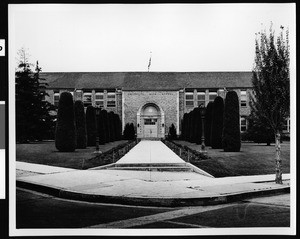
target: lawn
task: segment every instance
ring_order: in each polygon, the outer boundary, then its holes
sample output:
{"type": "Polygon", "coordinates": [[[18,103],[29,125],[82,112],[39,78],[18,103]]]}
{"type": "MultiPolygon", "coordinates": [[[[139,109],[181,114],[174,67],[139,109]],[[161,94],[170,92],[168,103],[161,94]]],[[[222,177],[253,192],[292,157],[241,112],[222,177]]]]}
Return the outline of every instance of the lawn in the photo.
{"type": "MultiPolygon", "coordinates": [[[[84,166],[86,167],[89,163],[88,167],[95,167],[99,165],[99,162],[89,161],[88,159],[95,157],[94,150],[95,152],[95,147],[88,147],[85,149],[78,149],[74,152],[60,152],[55,148],[55,144],[52,140],[52,142],[39,142],[27,144],[16,144],[16,160],[24,162],[40,164],[63,167],[69,168],[80,169],[84,166]]],[[[112,142],[104,145],[100,145],[100,151],[105,152],[120,144],[127,142],[125,139],[121,141],[112,142]]]]}
{"type": "MultiPolygon", "coordinates": [[[[191,162],[196,166],[216,177],[250,175],[275,174],[275,149],[274,145],[268,146],[264,144],[258,144],[254,143],[242,142],[241,152],[225,152],[221,149],[212,149],[209,147],[207,148],[208,154],[212,159],[191,162]]],[[[281,150],[282,164],[283,173],[290,173],[290,142],[283,142],[281,146],[281,150]]],[[[195,150],[200,151],[200,145],[198,145],[184,141],[178,140],[174,142],[185,145],[195,150]]]]}
{"type": "MultiPolygon", "coordinates": [[[[247,143],[242,143],[241,152],[225,152],[220,149],[212,149],[208,147],[208,155],[212,159],[190,162],[216,177],[236,176],[247,175],[275,174],[275,145],[267,146],[263,144],[247,143]]],[[[98,162],[94,160],[87,160],[94,157],[95,147],[89,147],[85,149],[78,149],[74,152],[59,152],[55,147],[54,142],[37,142],[39,143],[21,144],[16,144],[16,153],[17,161],[63,167],[78,169],[94,167],[108,163],[102,162],[98,162]]],[[[281,146],[282,154],[281,152],[283,173],[290,173],[290,142],[284,142],[281,146]]],[[[104,145],[100,145],[100,150],[103,152],[107,151],[118,145],[127,142],[125,141],[115,141],[117,142],[108,143],[104,145]]],[[[176,143],[183,144],[195,150],[200,151],[200,145],[198,145],[184,141],[177,140],[176,143]]]]}

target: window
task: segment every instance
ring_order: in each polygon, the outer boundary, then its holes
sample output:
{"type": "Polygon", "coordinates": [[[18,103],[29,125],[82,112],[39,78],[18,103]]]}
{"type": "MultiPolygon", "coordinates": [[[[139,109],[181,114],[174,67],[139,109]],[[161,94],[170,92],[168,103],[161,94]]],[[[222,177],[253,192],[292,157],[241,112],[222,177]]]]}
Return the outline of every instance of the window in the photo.
{"type": "Polygon", "coordinates": [[[218,94],[220,96],[224,95],[224,89],[219,89],[218,94]]]}
{"type": "Polygon", "coordinates": [[[60,95],[57,91],[55,94],[54,92],[54,100],[53,101],[55,106],[58,107],[60,95]]]}
{"type": "Polygon", "coordinates": [[[241,93],[241,107],[246,107],[247,105],[247,92],[244,90],[242,90],[241,93]]]}
{"type": "Polygon", "coordinates": [[[209,92],[209,102],[213,102],[214,100],[217,96],[217,92],[215,91],[211,91],[213,92],[209,92]]]}
{"type": "Polygon", "coordinates": [[[102,92],[96,92],[95,97],[95,105],[101,108],[105,107],[104,106],[104,93],[102,92]]]}
{"type": "Polygon", "coordinates": [[[197,99],[198,105],[199,107],[202,103],[205,107],[205,92],[197,92],[197,99]]]}
{"type": "Polygon", "coordinates": [[[144,125],[156,125],[157,119],[144,119],[144,125]]]}
{"type": "Polygon", "coordinates": [[[84,92],[83,95],[83,101],[84,107],[86,107],[92,105],[92,93],[90,92],[84,92]]]}
{"type": "Polygon", "coordinates": [[[245,132],[247,129],[247,122],[246,117],[242,116],[241,115],[240,122],[240,128],[241,132],[245,132]]]}
{"type": "Polygon", "coordinates": [[[193,92],[187,92],[186,91],[185,96],[186,107],[194,107],[194,97],[193,92]]]}
{"type": "Polygon", "coordinates": [[[73,99],[78,100],[82,100],[81,92],[82,93],[80,90],[76,90],[75,93],[75,98],[73,99]]]}
{"type": "Polygon", "coordinates": [[[290,118],[288,118],[285,120],[285,124],[283,126],[283,130],[284,132],[288,132],[289,134],[290,130],[290,118]]]}
{"type": "Polygon", "coordinates": [[[107,93],[107,107],[116,107],[116,94],[114,93],[107,93]]]}

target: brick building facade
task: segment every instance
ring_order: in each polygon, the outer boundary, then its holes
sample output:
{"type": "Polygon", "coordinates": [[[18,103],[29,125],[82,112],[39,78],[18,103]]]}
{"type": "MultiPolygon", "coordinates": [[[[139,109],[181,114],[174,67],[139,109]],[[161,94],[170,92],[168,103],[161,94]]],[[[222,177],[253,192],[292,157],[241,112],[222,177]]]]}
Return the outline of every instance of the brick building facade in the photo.
{"type": "Polygon", "coordinates": [[[236,91],[239,97],[240,109],[240,126],[241,132],[245,131],[247,127],[247,121],[246,117],[250,114],[249,101],[249,96],[252,90],[251,78],[252,72],[102,72],[96,73],[42,73],[40,77],[45,78],[48,84],[47,93],[50,95],[45,99],[57,106],[60,93],[68,90],[73,94],[74,100],[82,100],[85,106],[90,105],[118,113],[122,121],[123,130],[126,123],[133,123],[135,127],[138,138],[164,138],[168,133],[169,127],[174,124],[178,134],[180,134],[183,115],[201,104],[205,104],[205,106],[217,96],[225,97],[227,91],[232,90],[236,91]]]}

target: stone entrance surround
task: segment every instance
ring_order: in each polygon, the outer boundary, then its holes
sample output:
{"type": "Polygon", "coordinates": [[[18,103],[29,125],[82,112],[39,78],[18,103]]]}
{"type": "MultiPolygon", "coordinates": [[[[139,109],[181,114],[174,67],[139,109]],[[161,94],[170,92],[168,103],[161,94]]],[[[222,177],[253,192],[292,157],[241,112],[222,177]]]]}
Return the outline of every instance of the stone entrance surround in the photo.
{"type": "Polygon", "coordinates": [[[158,113],[157,118],[157,138],[165,138],[166,135],[171,124],[174,124],[179,134],[179,91],[122,91],[122,116],[123,128],[128,123],[133,123],[135,127],[137,134],[137,138],[143,138],[144,133],[143,122],[144,115],[144,110],[149,106],[153,106],[157,109],[158,113]]]}

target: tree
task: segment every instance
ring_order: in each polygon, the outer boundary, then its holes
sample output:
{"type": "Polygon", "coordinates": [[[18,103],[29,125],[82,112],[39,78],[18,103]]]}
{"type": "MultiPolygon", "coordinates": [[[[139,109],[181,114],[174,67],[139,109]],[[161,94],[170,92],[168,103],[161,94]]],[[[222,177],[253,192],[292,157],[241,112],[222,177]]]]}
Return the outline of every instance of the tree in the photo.
{"type": "Polygon", "coordinates": [[[272,131],[275,136],[276,162],[276,175],[275,182],[281,184],[282,184],[282,163],[280,155],[281,151],[280,146],[280,140],[282,129],[285,120],[289,115],[290,99],[289,85],[290,85],[289,62],[290,64],[288,29],[283,35],[284,27],[281,25],[281,31],[275,44],[275,33],[272,29],[272,24],[268,35],[265,30],[261,32],[255,42],[255,62],[253,70],[252,82],[253,86],[253,96],[251,99],[251,110],[254,111],[260,121],[265,123],[272,131]]]}
{"type": "Polygon", "coordinates": [[[135,138],[135,130],[134,125],[132,122],[129,126],[129,130],[130,134],[129,132],[129,138],[130,140],[134,140],[135,138]]]}
{"type": "Polygon", "coordinates": [[[86,120],[85,115],[83,102],[79,100],[78,100],[74,102],[75,118],[76,132],[77,144],[77,148],[79,149],[83,149],[87,147],[87,139],[86,120]]]}
{"type": "Polygon", "coordinates": [[[130,136],[130,128],[129,123],[126,123],[123,134],[123,138],[126,140],[129,140],[130,136]]]}
{"type": "Polygon", "coordinates": [[[239,100],[237,94],[235,91],[230,91],[226,94],[224,110],[223,132],[222,142],[224,151],[227,152],[239,152],[241,147],[240,130],[240,121],[239,100]]]}
{"type": "Polygon", "coordinates": [[[169,135],[168,135],[170,140],[174,140],[178,138],[177,137],[176,129],[173,123],[172,123],[170,127],[169,128],[169,135]]]}
{"type": "Polygon", "coordinates": [[[18,53],[19,59],[18,67],[15,74],[16,98],[16,137],[18,142],[27,142],[33,140],[40,140],[51,137],[51,131],[55,124],[54,121],[54,116],[50,114],[50,111],[54,110],[54,106],[43,99],[48,95],[45,90],[46,86],[45,79],[40,78],[41,66],[40,68],[37,60],[36,64],[35,73],[29,68],[33,65],[28,62],[28,54],[24,48],[21,48],[18,53]]]}
{"type": "Polygon", "coordinates": [[[98,127],[97,130],[98,128],[99,143],[100,145],[104,145],[106,141],[105,127],[104,110],[101,110],[98,118],[98,122],[97,123],[98,127]]]}
{"type": "Polygon", "coordinates": [[[224,107],[223,98],[219,96],[217,96],[214,101],[213,105],[212,116],[211,135],[211,147],[214,149],[222,149],[222,141],[223,121],[223,113],[224,107]]]}
{"type": "Polygon", "coordinates": [[[195,109],[194,109],[188,114],[190,114],[190,118],[189,131],[189,142],[194,143],[195,143],[195,128],[196,118],[195,109]]]}
{"type": "Polygon", "coordinates": [[[190,112],[185,116],[187,116],[186,119],[187,119],[186,124],[186,129],[185,133],[186,141],[190,141],[190,135],[191,119],[191,112],[190,112]]]}
{"type": "Polygon", "coordinates": [[[205,141],[205,145],[207,146],[211,146],[211,141],[210,137],[211,135],[211,126],[212,116],[213,102],[209,102],[206,109],[205,120],[204,124],[205,128],[204,127],[205,141]]]}
{"type": "Polygon", "coordinates": [[[196,144],[201,144],[202,142],[202,122],[201,113],[201,109],[199,107],[194,109],[195,113],[195,128],[194,132],[195,136],[194,135],[195,139],[196,144]]]}
{"type": "Polygon", "coordinates": [[[116,132],[116,140],[120,140],[121,139],[122,123],[118,114],[114,114],[114,121],[116,132]]]}
{"type": "Polygon", "coordinates": [[[106,110],[103,110],[103,117],[105,132],[105,143],[111,142],[110,128],[110,124],[108,114],[106,110]]]}
{"type": "Polygon", "coordinates": [[[187,114],[186,112],[183,116],[182,122],[181,125],[181,138],[182,140],[186,140],[186,132],[187,118],[187,114]]]}
{"type": "Polygon", "coordinates": [[[108,119],[110,123],[109,126],[110,137],[110,141],[112,142],[116,140],[116,130],[115,125],[114,114],[115,116],[114,111],[113,113],[112,111],[108,113],[108,119]]]}
{"type": "Polygon", "coordinates": [[[95,146],[96,144],[96,118],[95,109],[93,106],[89,105],[86,110],[86,119],[87,137],[87,146],[95,146]]]}
{"type": "Polygon", "coordinates": [[[272,130],[264,119],[260,119],[257,115],[255,111],[251,111],[250,115],[247,118],[247,123],[248,121],[246,133],[245,131],[244,136],[247,140],[248,140],[252,141],[256,143],[266,143],[269,147],[273,141],[274,143],[274,134],[272,130]]]}
{"type": "Polygon", "coordinates": [[[71,152],[75,151],[76,147],[76,137],[74,107],[72,94],[69,92],[62,92],[60,96],[57,115],[57,123],[55,135],[55,145],[58,150],[62,152],[71,152]]]}

